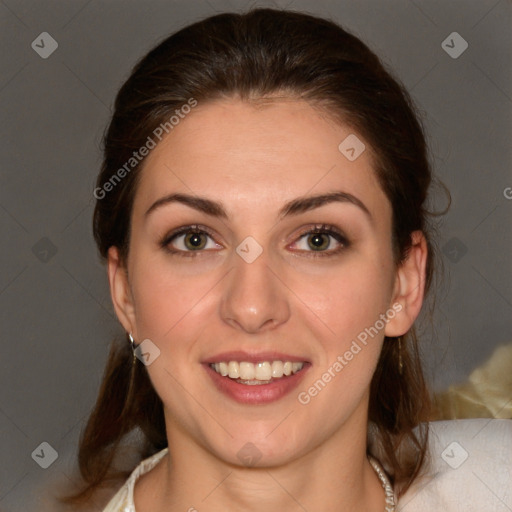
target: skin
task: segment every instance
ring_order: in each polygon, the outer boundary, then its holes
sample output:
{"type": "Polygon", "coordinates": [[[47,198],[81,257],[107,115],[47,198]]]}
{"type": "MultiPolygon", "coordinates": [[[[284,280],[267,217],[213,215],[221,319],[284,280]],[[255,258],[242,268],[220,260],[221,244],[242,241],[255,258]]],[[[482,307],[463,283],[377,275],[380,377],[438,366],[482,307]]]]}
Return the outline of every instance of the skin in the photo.
{"type": "MultiPolygon", "coordinates": [[[[127,262],[121,262],[115,246],[109,251],[108,270],[113,302],[122,325],[138,342],[149,338],[162,353],[147,369],[154,386],[163,401],[170,454],[135,485],[135,504],[138,512],[242,509],[246,511],[384,511],[384,492],[366,457],[367,414],[370,383],[385,337],[407,333],[421,309],[427,248],[421,232],[413,233],[413,246],[406,261],[398,268],[394,265],[391,241],[391,206],[376,178],[370,146],[354,161],[349,161],[337,147],[353,130],[333,121],[305,102],[279,97],[255,104],[232,99],[198,105],[146,158],[132,213],[132,231],[127,262]],[[276,402],[263,405],[238,404],[217,391],[200,363],[208,357],[229,350],[265,351],[272,350],[300,356],[312,363],[299,388],[276,402]],[[359,333],[376,322],[395,303],[403,308],[306,406],[297,401],[297,392],[306,391],[350,346],[359,333]],[[166,252],[158,242],[178,227],[199,224],[212,230],[213,238],[204,235],[207,246],[192,257],[166,252]],[[354,195],[367,207],[369,214],[350,202],[331,202],[315,209],[280,219],[278,213],[285,203],[294,199],[341,190],[354,195]],[[221,202],[228,216],[222,220],[179,203],[168,204],[144,215],[155,201],[176,191],[221,202]],[[329,244],[320,257],[305,232],[323,223],[339,228],[350,242],[342,245],[328,235],[320,239],[329,244]],[[254,238],[264,251],[253,263],[247,263],[234,250],[248,235],[254,238]],[[236,454],[247,442],[254,443],[262,457],[254,467],[244,467],[236,454]]],[[[177,250],[187,251],[183,235],[169,244],[177,250]]]]}

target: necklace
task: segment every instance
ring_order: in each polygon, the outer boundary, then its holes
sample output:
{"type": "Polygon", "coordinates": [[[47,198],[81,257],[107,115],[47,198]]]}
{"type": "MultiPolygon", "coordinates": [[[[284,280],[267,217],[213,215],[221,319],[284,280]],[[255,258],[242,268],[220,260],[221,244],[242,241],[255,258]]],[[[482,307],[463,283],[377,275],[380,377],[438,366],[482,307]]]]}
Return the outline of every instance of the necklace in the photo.
{"type": "Polygon", "coordinates": [[[386,505],[385,508],[385,512],[395,512],[395,498],[393,489],[385,472],[380,464],[374,457],[368,456],[369,461],[377,475],[381,483],[386,495],[385,500],[386,505]]]}

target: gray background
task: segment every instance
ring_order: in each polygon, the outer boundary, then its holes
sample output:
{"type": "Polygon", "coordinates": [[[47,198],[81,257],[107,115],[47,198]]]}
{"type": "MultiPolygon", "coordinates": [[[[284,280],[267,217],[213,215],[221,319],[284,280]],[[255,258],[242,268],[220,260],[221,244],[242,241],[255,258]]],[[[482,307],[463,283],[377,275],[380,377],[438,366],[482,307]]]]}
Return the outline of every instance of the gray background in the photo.
{"type": "Polygon", "coordinates": [[[78,436],[96,394],[111,337],[120,333],[110,302],[105,271],[98,259],[91,235],[92,191],[100,163],[99,142],[116,92],[136,61],[160,39],[187,23],[222,10],[241,10],[255,5],[284,7],[332,17],[367,42],[400,77],[424,113],[436,171],[452,193],[453,205],[441,228],[439,244],[447,273],[438,297],[434,339],[424,338],[425,359],[436,390],[465,379],[473,368],[487,359],[497,345],[512,342],[511,203],[503,193],[511,184],[511,2],[506,0],[444,1],[292,1],[273,2],[215,1],[154,1],[148,2],[92,0],[48,2],[29,0],[0,0],[1,54],[0,94],[1,124],[0,226],[2,243],[0,281],[1,360],[0,409],[0,511],[42,510],[37,489],[51,480],[70,477],[78,436]],[[44,440],[60,454],[56,462],[44,471],[30,456],[44,440]],[[456,60],[445,52],[440,44],[455,30],[467,41],[469,48],[456,60]],[[30,45],[44,31],[58,41],[58,48],[47,60],[40,57],[30,45]]]}

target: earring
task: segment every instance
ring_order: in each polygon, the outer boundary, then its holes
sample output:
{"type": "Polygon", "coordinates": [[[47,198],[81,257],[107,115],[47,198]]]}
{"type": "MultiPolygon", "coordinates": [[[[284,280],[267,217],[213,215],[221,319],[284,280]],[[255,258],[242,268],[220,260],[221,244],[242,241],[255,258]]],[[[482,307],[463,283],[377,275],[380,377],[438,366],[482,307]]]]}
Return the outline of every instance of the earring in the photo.
{"type": "Polygon", "coordinates": [[[398,362],[399,374],[402,375],[403,373],[403,367],[402,352],[402,348],[401,343],[402,339],[400,336],[398,339],[398,362]]]}
{"type": "Polygon", "coordinates": [[[137,361],[136,352],[136,348],[135,341],[133,337],[131,332],[127,334],[131,347],[133,354],[132,364],[131,366],[128,386],[126,394],[125,401],[121,414],[122,417],[125,413],[125,411],[129,411],[132,403],[133,403],[133,396],[135,384],[135,376],[137,372],[136,359],[137,361]]]}
{"type": "Polygon", "coordinates": [[[133,364],[137,363],[136,362],[136,347],[134,339],[131,332],[127,334],[130,342],[133,354],[133,364]]]}

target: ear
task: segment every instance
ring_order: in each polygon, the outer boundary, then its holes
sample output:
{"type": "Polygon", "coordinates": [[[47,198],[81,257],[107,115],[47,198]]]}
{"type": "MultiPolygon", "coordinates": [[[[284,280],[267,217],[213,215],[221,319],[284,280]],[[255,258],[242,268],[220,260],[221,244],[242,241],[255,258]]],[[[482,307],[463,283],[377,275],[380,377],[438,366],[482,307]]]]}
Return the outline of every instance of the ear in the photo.
{"type": "Polygon", "coordinates": [[[395,283],[393,297],[393,308],[397,313],[394,317],[389,319],[385,329],[385,335],[389,337],[397,337],[406,333],[412,326],[420,312],[424,297],[425,285],[426,266],[428,250],[426,240],[424,234],[420,231],[414,231],[411,235],[412,244],[406,258],[398,268],[395,283]]]}
{"type": "Polygon", "coordinates": [[[107,266],[111,297],[117,317],[127,333],[134,332],[135,326],[135,310],[131,291],[128,280],[127,268],[122,264],[119,255],[119,249],[113,246],[108,249],[107,266]]]}

